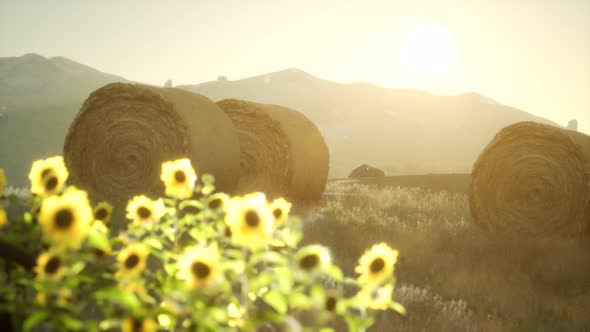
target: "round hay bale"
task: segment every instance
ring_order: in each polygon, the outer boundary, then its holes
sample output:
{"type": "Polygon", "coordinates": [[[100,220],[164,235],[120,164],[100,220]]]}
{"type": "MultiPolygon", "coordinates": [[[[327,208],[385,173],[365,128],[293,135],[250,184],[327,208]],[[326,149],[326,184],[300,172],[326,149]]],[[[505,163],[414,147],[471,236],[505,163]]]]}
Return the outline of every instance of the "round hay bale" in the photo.
{"type": "Polygon", "coordinates": [[[308,202],[319,200],[325,188],[329,167],[329,153],[328,148],[318,128],[307,118],[303,114],[284,107],[231,99],[227,99],[217,103],[226,113],[232,121],[240,141],[241,156],[240,163],[240,178],[238,188],[238,192],[264,191],[270,197],[283,196],[293,201],[308,202]]]}
{"type": "Polygon", "coordinates": [[[583,134],[533,122],[521,122],[502,129],[481,153],[473,168],[469,194],[470,209],[475,222],[489,232],[515,236],[546,237],[561,236],[568,237],[586,235],[590,227],[590,137],[583,134]]]}
{"type": "Polygon", "coordinates": [[[220,108],[207,98],[200,95],[177,89],[169,89],[133,84],[114,83],[105,86],[93,92],[86,100],[69,128],[64,145],[64,159],[70,173],[69,182],[87,190],[93,200],[105,200],[119,206],[138,194],[145,194],[152,197],[163,196],[164,187],[160,178],[162,161],[186,157],[190,159],[198,174],[208,173],[216,176],[216,186],[221,191],[231,191],[236,187],[239,174],[239,142],[230,120],[220,108]]]}

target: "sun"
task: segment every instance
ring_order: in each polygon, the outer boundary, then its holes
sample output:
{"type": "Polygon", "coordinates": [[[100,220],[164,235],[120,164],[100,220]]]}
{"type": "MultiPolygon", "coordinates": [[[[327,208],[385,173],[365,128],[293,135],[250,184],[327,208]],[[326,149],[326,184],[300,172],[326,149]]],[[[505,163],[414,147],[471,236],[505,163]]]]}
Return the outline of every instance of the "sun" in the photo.
{"type": "Polygon", "coordinates": [[[445,27],[434,24],[418,24],[410,27],[405,35],[401,45],[402,59],[406,67],[413,73],[420,76],[435,76],[442,73],[453,63],[455,52],[455,43],[450,33],[445,27]]]}

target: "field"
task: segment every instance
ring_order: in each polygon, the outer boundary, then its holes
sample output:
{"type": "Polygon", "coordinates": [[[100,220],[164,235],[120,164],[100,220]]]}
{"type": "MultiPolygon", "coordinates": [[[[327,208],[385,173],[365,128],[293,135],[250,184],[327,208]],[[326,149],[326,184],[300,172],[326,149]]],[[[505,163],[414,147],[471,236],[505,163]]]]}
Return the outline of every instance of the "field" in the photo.
{"type": "Polygon", "coordinates": [[[441,191],[429,188],[353,183],[329,182],[324,200],[317,206],[299,212],[305,215],[305,243],[321,243],[330,246],[334,259],[351,276],[357,259],[373,242],[384,241],[400,251],[400,258],[396,268],[397,284],[394,298],[408,308],[408,317],[403,317],[391,312],[381,315],[371,331],[590,331],[590,246],[587,241],[571,240],[534,241],[530,239],[489,238],[472,223],[465,191],[441,191]]]}

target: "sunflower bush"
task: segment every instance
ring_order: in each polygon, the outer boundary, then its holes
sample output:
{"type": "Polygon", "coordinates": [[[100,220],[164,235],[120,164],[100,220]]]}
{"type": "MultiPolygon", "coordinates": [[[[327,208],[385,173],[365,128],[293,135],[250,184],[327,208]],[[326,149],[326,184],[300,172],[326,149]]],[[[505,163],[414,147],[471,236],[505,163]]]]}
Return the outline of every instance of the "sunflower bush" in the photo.
{"type": "MultiPolygon", "coordinates": [[[[0,313],[9,314],[16,330],[153,331],[332,331],[334,320],[343,320],[351,331],[362,331],[372,325],[377,311],[392,309],[405,315],[405,308],[391,299],[395,283],[394,270],[398,253],[384,243],[377,244],[363,254],[356,269],[358,278],[345,277],[339,267],[332,263],[329,249],[319,244],[297,246],[302,238],[301,221],[290,214],[291,204],[283,198],[269,201],[262,192],[233,197],[215,191],[214,178],[206,174],[198,177],[189,160],[183,159],[163,163],[161,177],[165,187],[165,197],[152,198],[139,194],[126,204],[125,220],[113,220],[113,207],[107,202],[91,203],[85,191],[67,184],[68,172],[61,156],[34,162],[29,175],[32,196],[25,201],[11,194],[0,201],[0,263],[4,267],[0,273],[0,313]],[[26,208],[22,217],[8,220],[4,209],[12,205],[26,208]],[[109,226],[114,222],[125,223],[116,234],[109,226]]],[[[0,168],[0,195],[7,183],[0,168]]]]}

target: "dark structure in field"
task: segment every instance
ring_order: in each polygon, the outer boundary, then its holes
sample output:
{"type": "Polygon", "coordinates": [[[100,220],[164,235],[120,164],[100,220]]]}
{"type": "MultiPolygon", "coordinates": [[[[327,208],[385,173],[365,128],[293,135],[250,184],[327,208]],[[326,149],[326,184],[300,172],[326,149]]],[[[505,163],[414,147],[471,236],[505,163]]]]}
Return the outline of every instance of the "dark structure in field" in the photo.
{"type": "Polygon", "coordinates": [[[470,208],[474,221],[487,230],[491,232],[518,236],[520,234],[539,237],[566,236],[580,236],[590,231],[590,137],[584,134],[547,125],[531,122],[521,122],[502,129],[481,153],[473,168],[469,197],[470,208]]]}
{"type": "Polygon", "coordinates": [[[382,170],[372,166],[365,164],[362,165],[356,168],[350,173],[349,178],[353,178],[374,177],[381,177],[385,176],[385,172],[382,170]]]}

